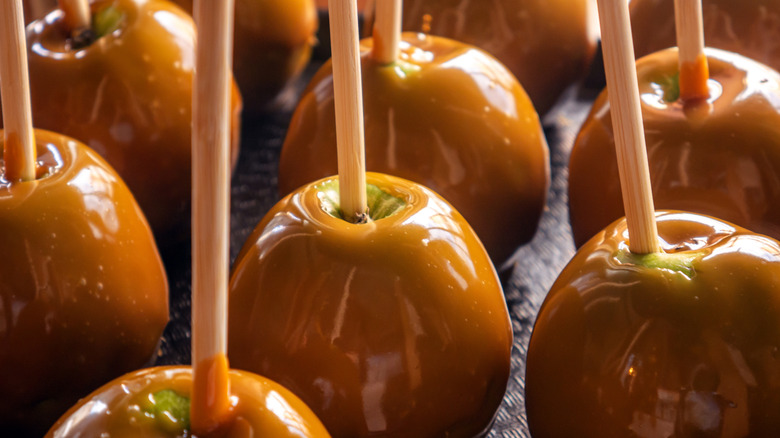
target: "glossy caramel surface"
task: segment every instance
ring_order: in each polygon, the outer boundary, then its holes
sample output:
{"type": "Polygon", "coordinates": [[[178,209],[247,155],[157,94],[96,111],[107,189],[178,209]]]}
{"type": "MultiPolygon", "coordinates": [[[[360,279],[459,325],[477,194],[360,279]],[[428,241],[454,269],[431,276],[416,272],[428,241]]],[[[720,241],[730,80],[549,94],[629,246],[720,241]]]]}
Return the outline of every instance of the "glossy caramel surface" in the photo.
{"type": "Polygon", "coordinates": [[[526,379],[526,403],[530,430],[534,438],[557,437],[639,437],[643,438],[736,437],[770,438],[780,436],[780,252],[779,242],[715,219],[689,213],[667,212],[656,215],[664,252],[691,259],[692,273],[649,267],[621,259],[617,254],[628,247],[625,220],[612,224],[581,248],[553,285],[539,313],[529,346],[526,379]]]}
{"type": "MultiPolygon", "coordinates": [[[[56,11],[28,26],[28,52],[33,119],[36,126],[65,134],[82,141],[104,157],[119,173],[133,192],[161,245],[189,238],[185,224],[189,224],[192,78],[195,36],[193,20],[178,7],[161,0],[100,0],[92,3],[93,12],[112,3],[125,14],[123,24],[114,32],[101,38],[86,48],[74,50],[69,47],[60,12],[56,11]]],[[[233,156],[237,154],[241,105],[238,91],[234,87],[232,112],[233,132],[233,156]]]]}
{"type": "MultiPolygon", "coordinates": [[[[549,152],[538,117],[522,87],[500,63],[479,49],[447,39],[404,32],[400,61],[392,65],[379,65],[370,57],[371,39],[362,43],[362,70],[366,141],[366,165],[368,170],[399,176],[427,186],[452,203],[466,218],[477,233],[496,264],[502,263],[523,243],[534,235],[545,202],[549,179],[549,152]]],[[[327,62],[312,79],[294,114],[280,157],[279,178],[280,193],[286,194],[311,181],[337,173],[337,154],[331,65],[327,62]]]]}
{"type": "Polygon", "coordinates": [[[107,381],[142,366],[153,357],[161,334],[168,320],[168,290],[165,272],[148,225],[130,192],[118,176],[99,155],[72,139],[46,131],[35,130],[39,156],[38,180],[10,184],[0,178],[0,336],[0,431],[0,436],[39,437],[73,403],[107,381]]]}
{"type": "MultiPolygon", "coordinates": [[[[678,72],[676,48],[651,55],[638,61],[637,67],[651,179],[656,208],[694,211],[727,220],[756,232],[780,239],[780,76],[777,72],[741,56],[717,50],[708,50],[711,95],[707,103],[684,106],[680,100],[665,102],[660,83],[678,72]]],[[[575,142],[569,164],[569,197],[571,220],[575,243],[579,246],[610,223],[624,215],[615,155],[611,116],[605,90],[596,101],[575,142]]]]}
{"type": "Polygon", "coordinates": [[[530,96],[537,110],[543,114],[551,108],[564,89],[583,76],[595,52],[598,30],[595,7],[587,0],[405,0],[403,8],[403,30],[424,32],[449,38],[479,47],[497,58],[513,72],[530,96]]]}
{"type": "MultiPolygon", "coordinates": [[[[235,6],[233,71],[244,101],[245,112],[254,115],[268,106],[290,82],[297,78],[308,64],[313,46],[317,43],[316,34],[319,26],[316,6],[314,0],[235,0],[235,6]]],[[[193,0],[172,0],[188,12],[192,12],[193,0]]]]}
{"type": "Polygon", "coordinates": [[[502,399],[509,374],[512,331],[501,287],[489,258],[466,222],[450,205],[424,187],[398,178],[369,172],[367,182],[407,201],[407,206],[395,215],[357,226],[329,215],[323,210],[316,186],[327,180],[309,184],[280,201],[259,224],[237,258],[230,283],[229,359],[235,367],[261,373],[289,388],[313,409],[334,437],[474,437],[486,434],[502,399]]]}
{"type": "MultiPolygon", "coordinates": [[[[780,36],[780,3],[776,0],[702,0],[702,7],[704,30],[704,41],[706,46],[735,52],[770,66],[775,69],[780,69],[780,45],[776,44],[780,36]]],[[[665,48],[676,46],[676,38],[674,12],[674,0],[630,0],[630,10],[636,56],[640,57],[665,48]]]]}
{"type": "Polygon", "coordinates": [[[24,23],[27,24],[42,17],[51,10],[57,8],[57,0],[23,0],[24,23]]]}
{"type": "Polygon", "coordinates": [[[330,438],[322,424],[302,402],[286,389],[274,382],[251,373],[234,370],[230,371],[231,413],[229,421],[219,431],[205,435],[198,435],[174,433],[160,428],[154,419],[143,413],[143,407],[150,395],[163,390],[172,390],[183,397],[190,397],[193,383],[193,376],[191,367],[157,367],[133,372],[108,383],[85,398],[67,412],[47,434],[46,438],[102,437],[111,438],[181,438],[185,436],[193,438],[330,438]]]}

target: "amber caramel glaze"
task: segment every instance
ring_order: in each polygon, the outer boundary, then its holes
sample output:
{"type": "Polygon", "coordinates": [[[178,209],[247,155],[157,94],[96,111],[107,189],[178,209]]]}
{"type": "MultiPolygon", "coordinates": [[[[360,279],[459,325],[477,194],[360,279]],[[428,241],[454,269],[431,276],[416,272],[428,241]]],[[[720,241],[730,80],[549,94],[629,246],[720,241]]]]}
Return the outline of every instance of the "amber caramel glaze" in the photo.
{"type": "Polygon", "coordinates": [[[191,414],[192,430],[197,434],[202,434],[216,430],[222,424],[228,422],[225,416],[230,412],[229,387],[229,367],[227,357],[223,353],[201,361],[193,372],[193,393],[191,397],[191,414]]]}
{"type": "MultiPolygon", "coordinates": [[[[662,91],[656,82],[673,76],[678,72],[676,48],[645,57],[637,62],[637,67],[651,177],[656,209],[683,209],[717,217],[772,237],[780,238],[780,91],[780,75],[771,69],[741,56],[717,50],[707,49],[711,79],[709,103],[685,105],[680,101],[665,102],[662,91]]],[[[610,223],[624,215],[612,131],[612,123],[606,91],[596,101],[575,142],[569,163],[569,196],[571,220],[575,243],[579,246],[610,223]]]]}
{"type": "MultiPolygon", "coordinates": [[[[245,112],[252,116],[257,116],[263,109],[269,109],[269,105],[285,86],[298,77],[308,64],[313,46],[317,43],[316,35],[319,24],[314,0],[235,0],[235,19],[233,71],[244,100],[245,112]]],[[[192,12],[193,0],[172,0],[187,11],[192,12]]]]}
{"type": "Polygon", "coordinates": [[[149,228],[130,192],[118,176],[99,155],[72,139],[46,131],[35,130],[39,161],[37,181],[9,184],[0,178],[0,340],[0,429],[11,436],[40,436],[74,402],[107,381],[139,367],[152,358],[168,316],[166,275],[149,228]]]}
{"type": "MultiPolygon", "coordinates": [[[[192,19],[178,7],[162,0],[99,0],[92,3],[93,11],[114,3],[125,15],[124,24],[116,31],[80,50],[72,51],[67,43],[60,11],[55,11],[28,26],[28,51],[33,119],[36,126],[69,135],[84,142],[104,157],[118,172],[133,192],[161,245],[188,238],[187,228],[181,225],[189,222],[190,184],[192,74],[194,66],[195,31],[192,19]]],[[[237,88],[233,86],[232,105],[232,152],[235,160],[238,150],[241,101],[237,88]]]]}
{"type": "MultiPolygon", "coordinates": [[[[479,236],[495,263],[501,264],[521,245],[534,235],[545,202],[549,179],[549,153],[537,114],[521,86],[499,62],[479,49],[443,38],[403,33],[400,62],[392,65],[379,65],[370,57],[371,39],[362,42],[362,70],[365,119],[367,169],[409,179],[431,188],[454,205],[466,218],[479,236]]],[[[295,112],[281,153],[279,173],[280,192],[284,195],[313,180],[337,173],[337,154],[331,65],[327,62],[313,78],[295,112]]]]}
{"type": "MultiPolygon", "coordinates": [[[[706,46],[736,52],[780,71],[780,4],[777,0],[702,0],[702,7],[704,23],[704,41],[706,46]]],[[[630,0],[630,10],[636,56],[640,57],[665,48],[676,46],[674,10],[674,0],[630,0]]]]}
{"type": "MultiPolygon", "coordinates": [[[[182,438],[181,434],[173,433],[158,427],[156,420],[145,415],[142,407],[151,395],[162,390],[172,390],[182,396],[190,397],[193,383],[192,370],[188,367],[158,367],[134,372],[110,382],[83,399],[55,424],[45,438],[101,437],[106,432],[110,438],[182,438]]],[[[229,375],[231,408],[230,417],[217,431],[204,435],[185,435],[194,438],[329,438],[328,433],[309,408],[289,391],[276,383],[248,372],[232,370],[229,375]]]]}
{"type": "Polygon", "coordinates": [[[683,62],[680,67],[679,86],[680,98],[684,101],[692,99],[707,99],[709,96],[709,87],[708,83],[709,77],[709,69],[706,55],[700,54],[694,62],[683,62]]]}
{"type": "Polygon", "coordinates": [[[328,215],[322,208],[317,188],[324,180],[307,185],[280,201],[259,224],[237,258],[230,284],[229,354],[232,365],[268,376],[291,390],[312,408],[334,437],[474,437],[486,434],[504,394],[509,374],[512,332],[502,290],[491,262],[469,225],[448,203],[431,191],[413,182],[368,172],[366,181],[407,202],[406,207],[392,216],[359,226],[328,215]]]}
{"type": "Polygon", "coordinates": [[[27,24],[37,19],[42,18],[44,14],[57,7],[57,0],[23,0],[24,22],[27,24]],[[40,13],[40,16],[36,15],[40,13]]]}
{"type": "Polygon", "coordinates": [[[425,31],[426,27],[430,27],[430,34],[446,37],[479,47],[495,56],[513,72],[528,93],[540,114],[547,112],[552,106],[566,87],[583,76],[595,53],[598,24],[593,20],[595,12],[587,0],[405,0],[402,29],[417,32],[425,31]]]}
{"type": "Polygon", "coordinates": [[[626,224],[623,219],[611,225],[581,248],[553,285],[539,313],[529,346],[526,379],[526,403],[530,430],[534,438],[559,437],[603,438],[732,437],[770,438],[780,436],[780,252],[778,241],[709,217],[689,213],[667,212],[657,214],[659,231],[664,251],[679,256],[690,255],[693,274],[620,261],[617,252],[628,249],[626,224]]]}

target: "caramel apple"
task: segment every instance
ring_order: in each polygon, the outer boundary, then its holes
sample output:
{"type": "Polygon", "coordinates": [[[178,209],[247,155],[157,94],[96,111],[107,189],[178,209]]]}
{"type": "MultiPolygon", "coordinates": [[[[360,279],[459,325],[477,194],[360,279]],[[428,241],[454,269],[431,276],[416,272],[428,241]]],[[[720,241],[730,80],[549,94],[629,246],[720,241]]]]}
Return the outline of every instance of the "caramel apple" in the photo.
{"type": "MultiPolygon", "coordinates": [[[[635,69],[627,4],[622,0],[599,0],[605,65],[626,218],[617,221],[590,239],[577,253],[552,286],[537,317],[528,351],[526,377],[526,404],[530,431],[534,437],[774,437],[780,432],[780,310],[780,242],[708,216],[684,212],[654,212],[648,148],[654,141],[644,122],[640,101],[656,103],[660,100],[640,91],[644,83],[642,68],[635,69]]],[[[719,95],[711,90],[699,95],[696,84],[707,90],[707,64],[700,33],[701,12],[698,0],[676,2],[680,34],[695,38],[681,38],[679,90],[690,124],[718,111],[710,101],[719,95]]],[[[701,158],[692,153],[683,155],[681,167],[701,158]]],[[[723,97],[740,87],[723,85],[723,97]]],[[[680,149],[691,150],[689,142],[680,149]]]]}
{"type": "MultiPolygon", "coordinates": [[[[708,46],[735,52],[765,64],[777,70],[780,69],[780,47],[776,43],[780,33],[780,2],[772,0],[702,0],[705,39],[708,46]]],[[[632,27],[635,35],[634,46],[638,57],[676,45],[675,36],[674,0],[631,0],[630,5],[632,27]]]]}
{"type": "Polygon", "coordinates": [[[256,372],[283,384],[310,406],[334,436],[363,436],[410,437],[455,436],[472,437],[486,434],[504,394],[509,373],[512,332],[501,287],[488,256],[465,220],[444,200],[419,184],[386,175],[367,173],[370,222],[365,224],[351,224],[340,217],[338,179],[329,178],[308,184],[280,201],[257,226],[236,260],[230,282],[229,352],[233,366],[256,372]]]}
{"type": "Polygon", "coordinates": [[[133,197],[116,172],[96,153],[73,139],[42,130],[35,130],[38,154],[36,180],[11,183],[0,177],[0,345],[0,423],[4,436],[39,436],[74,402],[107,381],[139,367],[151,360],[168,317],[166,276],[149,227],[133,197]]]}
{"type": "MultiPolygon", "coordinates": [[[[670,49],[639,59],[637,69],[653,191],[657,208],[687,210],[718,217],[757,232],[780,239],[780,141],[779,128],[780,76],[774,70],[741,56],[718,50],[706,50],[710,74],[709,86],[710,96],[706,102],[686,105],[679,97],[677,50],[670,49]]],[[[580,246],[609,223],[623,216],[609,101],[605,91],[596,101],[573,146],[569,167],[569,195],[571,222],[576,245],[580,246]]]]}
{"type": "MultiPolygon", "coordinates": [[[[192,80],[195,32],[191,18],[177,7],[164,0],[99,0],[91,3],[96,39],[83,48],[74,49],[64,26],[62,12],[57,10],[28,26],[29,65],[33,113],[36,126],[65,134],[81,140],[107,159],[127,183],[147,217],[160,245],[187,238],[186,225],[190,200],[190,177],[192,80]]],[[[241,101],[237,88],[233,87],[232,101],[233,157],[237,155],[241,101]]]]}
{"type": "MultiPolygon", "coordinates": [[[[172,438],[195,435],[189,434],[190,418],[190,397],[193,381],[191,367],[158,367],[130,373],[109,383],[83,399],[55,424],[45,437],[50,438],[87,437],[109,436],[113,438],[172,438]]],[[[298,438],[329,438],[330,436],[320,422],[300,400],[282,386],[253,374],[235,370],[230,372],[232,407],[232,418],[216,432],[196,437],[244,438],[249,437],[298,438]]]]}
{"type": "Polygon", "coordinates": [[[249,373],[229,370],[226,354],[229,211],[230,128],[229,95],[231,84],[229,56],[224,55],[231,50],[233,3],[202,0],[195,3],[201,41],[197,47],[192,120],[193,155],[192,264],[192,367],[164,367],[134,372],[111,382],[84,399],[55,424],[46,437],[54,438],[107,437],[180,438],[184,437],[221,438],[276,437],[285,438],[330,438],[325,429],[307,407],[288,391],[274,382],[249,373]]]}
{"type": "MultiPolygon", "coordinates": [[[[267,108],[285,87],[297,78],[308,64],[316,38],[318,23],[317,11],[314,0],[235,0],[235,23],[233,65],[233,72],[244,100],[245,112],[253,116],[267,108]]],[[[172,0],[187,11],[192,11],[193,0],[172,0]]]]}
{"type": "MultiPolygon", "coordinates": [[[[361,65],[364,94],[367,169],[399,176],[428,186],[454,205],[471,224],[496,264],[504,262],[519,246],[533,237],[544,205],[549,181],[549,153],[539,120],[529,99],[514,77],[498,61],[477,48],[443,38],[412,33],[403,33],[398,62],[383,65],[372,58],[373,40],[363,40],[361,65]]],[[[295,112],[281,154],[279,172],[279,188],[283,195],[313,180],[333,174],[337,171],[335,120],[331,64],[327,62],[313,78],[295,112]]]]}
{"type": "Polygon", "coordinates": [[[501,0],[488,2],[473,0],[405,0],[404,5],[403,28],[410,31],[427,33],[446,37],[479,47],[497,58],[513,72],[529,95],[540,114],[546,113],[554,104],[565,88],[583,76],[590,63],[595,52],[598,33],[589,0],[501,0]]]}
{"type": "Polygon", "coordinates": [[[526,402],[530,432],[535,438],[554,437],[780,437],[780,268],[780,244],[775,240],[707,216],[680,212],[657,213],[662,252],[639,257],[628,250],[628,235],[625,220],[615,222],[584,245],[556,280],[539,312],[528,350],[526,381],[526,402]]]}

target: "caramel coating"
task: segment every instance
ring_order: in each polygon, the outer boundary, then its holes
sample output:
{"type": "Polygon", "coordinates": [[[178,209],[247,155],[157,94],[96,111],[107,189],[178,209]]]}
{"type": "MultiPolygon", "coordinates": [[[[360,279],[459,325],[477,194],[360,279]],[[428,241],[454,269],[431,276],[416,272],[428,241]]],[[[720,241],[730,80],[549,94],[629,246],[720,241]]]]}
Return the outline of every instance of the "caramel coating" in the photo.
{"type": "Polygon", "coordinates": [[[0,336],[0,433],[15,437],[40,436],[74,402],[105,382],[142,365],[152,358],[168,317],[168,291],[165,271],[147,223],[130,192],[113,169],[96,153],[73,139],[46,131],[35,130],[39,157],[38,180],[10,183],[0,179],[0,336]]]}
{"type": "MultiPolygon", "coordinates": [[[[192,369],[188,367],[156,367],[127,374],[105,385],[82,400],[56,423],[45,438],[98,437],[105,433],[112,438],[176,438],[182,435],[163,430],[157,425],[155,420],[143,415],[142,407],[151,394],[164,390],[172,390],[184,397],[190,397],[193,381],[192,369]]],[[[230,422],[216,432],[206,435],[186,435],[195,438],[249,438],[253,437],[294,438],[330,438],[329,434],[307,406],[285,388],[274,382],[248,372],[233,370],[229,374],[232,406],[230,422]]]]}
{"type": "MultiPolygon", "coordinates": [[[[429,187],[453,204],[466,218],[477,233],[496,264],[504,262],[519,246],[533,238],[544,205],[549,184],[549,152],[538,117],[522,87],[500,63],[479,49],[443,38],[404,32],[400,61],[392,65],[378,65],[370,56],[372,39],[362,41],[362,71],[366,142],[366,169],[406,178],[429,187]]],[[[313,180],[337,173],[337,154],[331,65],[327,62],[313,78],[295,112],[281,153],[279,173],[279,192],[284,195],[313,180]]]]}
{"type": "MultiPolygon", "coordinates": [[[[181,225],[189,222],[191,151],[191,108],[195,34],[193,20],[176,6],[161,0],[101,0],[91,3],[94,12],[112,3],[127,15],[118,30],[79,50],[69,48],[59,10],[28,26],[28,51],[33,118],[36,126],[65,134],[82,141],[104,157],[119,173],[135,195],[161,246],[188,238],[188,228],[181,225]]],[[[237,87],[232,88],[233,157],[237,157],[239,136],[241,100],[237,87]]]]}
{"type": "Polygon", "coordinates": [[[229,355],[234,366],[267,375],[291,390],[312,408],[334,437],[473,437],[486,435],[504,394],[510,370],[512,331],[504,298],[496,273],[481,244],[462,216],[432,191],[412,182],[381,174],[368,173],[367,181],[408,203],[397,214],[358,226],[329,215],[322,208],[318,186],[328,180],[311,183],[280,201],[264,218],[247,241],[236,262],[230,284],[229,355]]]}
{"type": "Polygon", "coordinates": [[[27,24],[35,20],[43,17],[47,13],[57,7],[57,0],[23,0],[24,22],[27,24]]]}
{"type": "Polygon", "coordinates": [[[538,315],[529,346],[526,379],[526,402],[530,431],[535,438],[556,437],[602,438],[607,437],[780,437],[780,245],[777,241],[716,219],[690,213],[666,212],[656,214],[664,252],[691,259],[692,274],[622,260],[618,252],[628,250],[626,220],[615,222],[580,249],[552,287],[538,315]]]}
{"type": "MultiPolygon", "coordinates": [[[[772,69],[738,55],[712,49],[707,50],[711,76],[709,104],[694,103],[686,106],[681,101],[668,102],[664,100],[660,83],[676,74],[678,61],[676,49],[669,49],[643,58],[637,62],[638,77],[653,192],[656,208],[688,210],[717,217],[763,234],[780,239],[780,75],[772,69]]],[[[571,220],[575,243],[579,246],[610,223],[624,215],[616,161],[611,116],[605,91],[599,96],[574,145],[569,166],[569,196],[571,220]]]]}
{"type": "MultiPolygon", "coordinates": [[[[251,115],[255,115],[268,107],[284,88],[299,76],[308,64],[314,44],[317,42],[316,35],[319,24],[314,0],[235,0],[233,72],[244,100],[245,112],[251,115]]],[[[187,11],[192,12],[193,0],[172,0],[187,11]]]]}
{"type": "MultiPolygon", "coordinates": [[[[780,38],[780,2],[773,0],[702,0],[702,8],[704,23],[704,39],[706,46],[735,52],[765,64],[780,71],[780,46],[777,42],[780,38]]],[[[676,45],[674,10],[674,0],[630,0],[630,10],[636,56],[638,57],[676,45]]]]}
{"type": "Polygon", "coordinates": [[[554,104],[565,88],[583,76],[595,53],[598,32],[594,9],[587,0],[459,0],[405,0],[404,5],[403,30],[423,32],[446,37],[479,47],[498,58],[517,78],[531,98],[540,115],[546,113],[554,104]]]}

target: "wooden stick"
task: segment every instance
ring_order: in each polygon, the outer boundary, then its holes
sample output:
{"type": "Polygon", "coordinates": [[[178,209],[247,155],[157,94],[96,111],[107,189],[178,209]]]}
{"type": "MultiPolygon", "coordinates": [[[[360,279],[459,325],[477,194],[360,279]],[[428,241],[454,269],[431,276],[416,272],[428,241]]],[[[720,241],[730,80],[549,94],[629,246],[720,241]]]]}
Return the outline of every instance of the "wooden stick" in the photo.
{"type": "Polygon", "coordinates": [[[704,50],[703,21],[701,0],[675,0],[675,15],[677,42],[679,49],[679,62],[680,74],[679,81],[680,97],[683,101],[699,99],[705,99],[709,97],[708,81],[709,77],[708,63],[704,50]]]}
{"type": "Polygon", "coordinates": [[[620,178],[629,236],[629,246],[632,253],[643,254],[660,251],[657,233],[644,134],[628,9],[628,3],[624,0],[598,0],[598,5],[607,82],[608,97],[610,101],[620,178]]]}
{"type": "Polygon", "coordinates": [[[230,409],[227,352],[227,304],[229,232],[230,172],[229,148],[230,140],[230,96],[234,0],[195,0],[194,15],[198,31],[193,102],[192,175],[192,330],[193,334],[192,355],[194,383],[191,405],[192,428],[195,434],[210,433],[226,419],[230,409]]]}
{"type": "Polygon", "coordinates": [[[88,0],[58,0],[59,7],[63,12],[63,19],[66,26],[70,32],[70,36],[74,39],[78,39],[86,32],[91,31],[91,12],[88,0]]]}
{"type": "Polygon", "coordinates": [[[4,0],[0,9],[0,93],[2,101],[4,132],[4,149],[5,179],[9,181],[31,181],[35,179],[37,154],[32,122],[26,40],[23,13],[22,0],[4,0]]]}
{"type": "Polygon", "coordinates": [[[356,224],[367,221],[367,208],[365,170],[365,154],[361,72],[358,33],[357,9],[355,0],[330,0],[329,5],[336,125],[341,210],[345,219],[356,224]]]}
{"type": "Polygon", "coordinates": [[[381,64],[390,64],[396,62],[399,52],[399,45],[401,38],[402,0],[377,0],[375,22],[373,32],[373,43],[372,56],[374,60],[381,64]]]}

